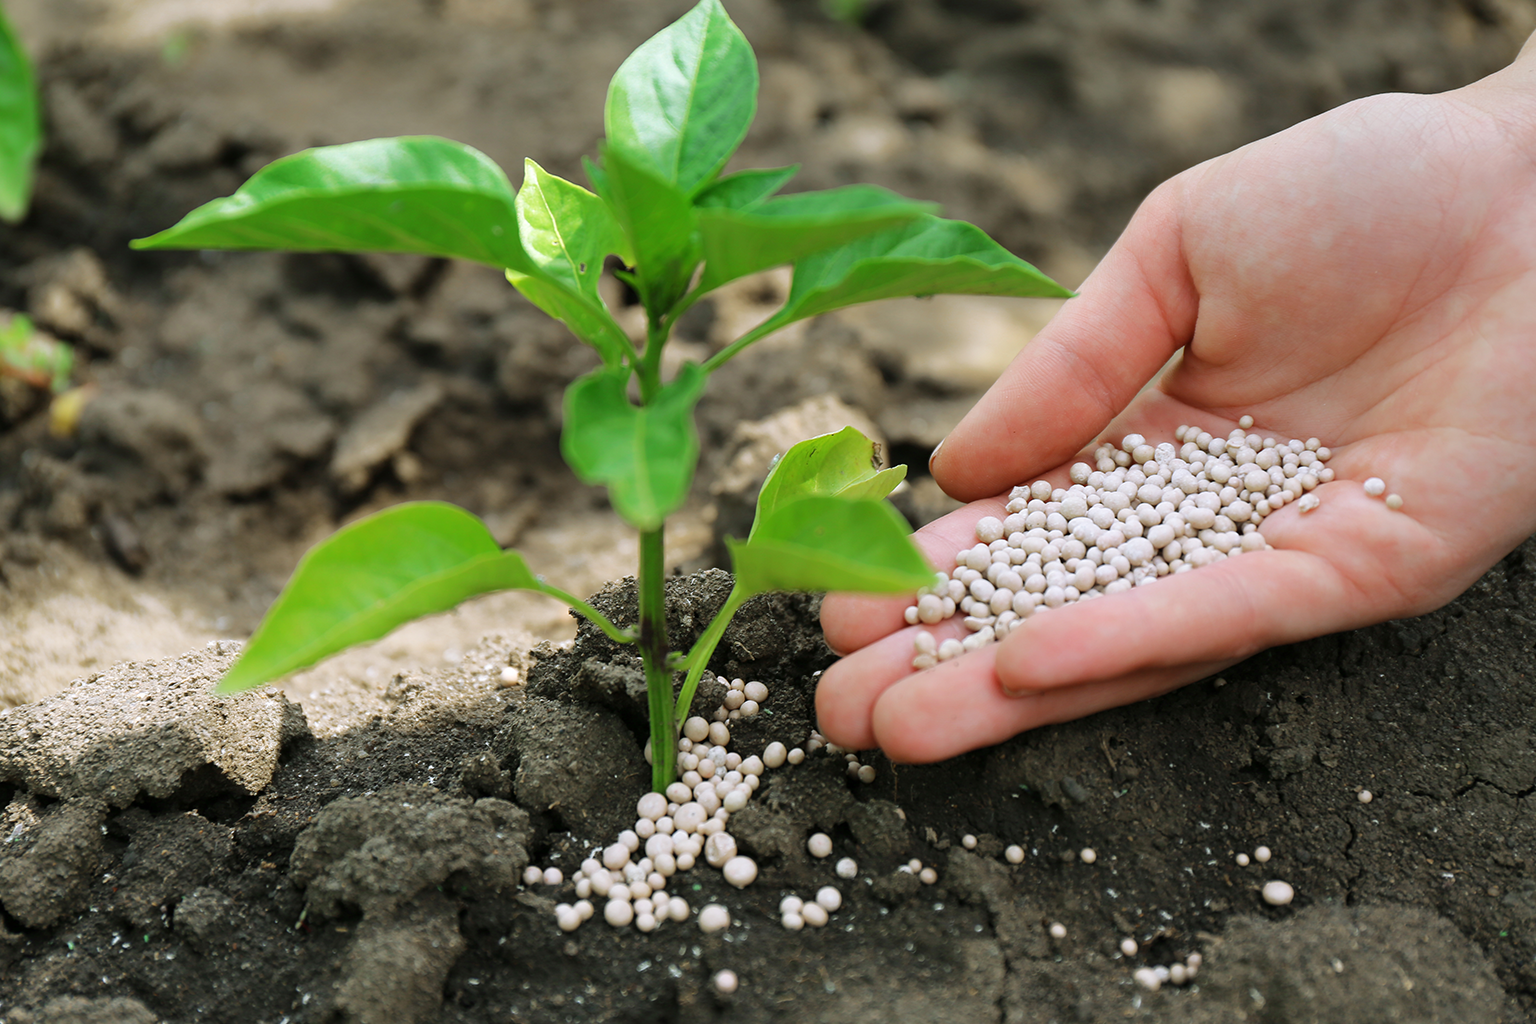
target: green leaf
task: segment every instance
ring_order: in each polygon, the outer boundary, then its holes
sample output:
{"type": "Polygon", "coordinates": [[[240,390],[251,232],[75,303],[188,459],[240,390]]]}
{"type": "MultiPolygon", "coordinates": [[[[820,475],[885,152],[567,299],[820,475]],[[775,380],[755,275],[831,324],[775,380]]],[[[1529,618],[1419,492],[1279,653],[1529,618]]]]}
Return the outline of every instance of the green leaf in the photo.
{"type": "Polygon", "coordinates": [[[655,173],[690,196],[716,176],[744,138],[755,113],[758,73],[751,47],[717,0],[702,0],[691,11],[640,46],[625,60],[609,83],[604,120],[608,142],[642,154],[655,173]]]}
{"type": "Polygon", "coordinates": [[[601,303],[594,304],[560,284],[538,274],[522,274],[509,270],[506,275],[510,283],[531,302],[547,314],[560,321],[578,337],[595,348],[608,366],[619,366],[630,342],[601,303]]]}
{"type": "Polygon", "coordinates": [[[800,165],[767,169],[756,169],[741,171],[719,179],[698,194],[694,201],[697,207],[723,207],[733,209],[745,209],[758,205],[779,190],[798,172],[800,165]]]}
{"type": "Polygon", "coordinates": [[[834,189],[801,193],[775,198],[745,210],[711,207],[698,211],[706,267],[698,287],[703,293],[745,275],[804,259],[809,255],[909,223],[938,209],[935,204],[915,202],[873,185],[855,185],[834,189]]]}
{"type": "MultiPolygon", "coordinates": [[[[600,196],[606,195],[610,190],[607,176],[600,165],[587,156],[582,156],[582,162],[583,168],[593,186],[593,190],[600,196]]],[[[626,264],[633,261],[626,259],[626,264]]]]}
{"type": "Polygon", "coordinates": [[[545,171],[530,158],[525,161],[525,180],[515,199],[520,237],[531,262],[549,279],[599,304],[598,287],[606,255],[627,251],[622,231],[602,199],[577,185],[545,171]]]}
{"type": "Polygon", "coordinates": [[[0,376],[13,376],[35,387],[51,389],[56,395],[67,390],[74,360],[74,350],[69,344],[51,338],[36,329],[31,319],[24,314],[16,313],[0,329],[0,376]]]}
{"type": "Polygon", "coordinates": [[[607,485],[612,504],[624,519],[642,531],[658,529],[667,515],[681,506],[687,495],[698,457],[698,440],[692,414],[708,375],[696,364],[686,364],[675,380],[661,389],[647,405],[635,406],[626,395],[630,372],[627,368],[604,368],[579,378],[567,388],[561,446],[565,459],[583,482],[607,485]]]}
{"type": "Polygon", "coordinates": [[[35,327],[31,318],[24,314],[16,313],[11,315],[0,329],[0,354],[9,354],[20,350],[25,343],[34,335],[35,327]]]}
{"type": "Polygon", "coordinates": [[[908,537],[908,525],[894,508],[884,501],[816,495],[784,503],[756,524],[748,542],[728,540],[738,587],[748,595],[779,590],[824,591],[834,590],[872,593],[909,592],[932,584],[934,572],[908,537]]]}
{"type": "Polygon", "coordinates": [[[370,140],[307,150],[278,160],[261,169],[234,194],[199,207],[169,229],[132,243],[134,248],[263,249],[405,252],[461,258],[531,274],[535,268],[520,244],[514,193],[502,169],[470,146],[436,137],[421,136],[370,140]]]}
{"type": "Polygon", "coordinates": [[[608,144],[603,150],[602,174],[605,190],[602,194],[623,230],[633,257],[637,289],[648,314],[654,321],[663,317],[686,292],[702,255],[697,214],[686,193],[649,170],[632,152],[608,144]]]}
{"type": "Polygon", "coordinates": [[[451,608],[472,596],[514,587],[549,592],[516,552],[501,550],[483,523],[470,513],[443,502],[415,502],[389,508],[346,526],[307,553],[241,655],[217,687],[220,693],[232,693],[279,678],[349,647],[382,637],[401,624],[451,608]]]}
{"type": "Polygon", "coordinates": [[[35,160],[41,146],[40,119],[35,81],[31,65],[4,13],[0,9],[0,219],[17,222],[25,215],[31,195],[35,160]]]}
{"type": "Polygon", "coordinates": [[[544,171],[532,160],[525,161],[525,180],[515,199],[521,241],[536,272],[507,271],[508,280],[534,304],[569,327],[579,337],[596,347],[609,365],[618,365],[628,343],[597,292],[606,255],[627,253],[628,246],[605,201],[577,185],[544,171]]]}
{"type": "Polygon", "coordinates": [[[914,222],[805,257],[796,263],[790,294],[783,307],[759,327],[705,364],[711,370],[744,345],[795,321],[843,307],[879,299],[940,294],[982,294],[1024,297],[1071,297],[1073,293],[1051,280],[1030,264],[1007,251],[978,228],[966,222],[923,216],[914,222]]]}
{"type": "Polygon", "coordinates": [[[759,523],[772,517],[781,506],[805,497],[822,496],[874,500],[884,498],[905,478],[906,466],[895,466],[882,470],[879,446],[850,425],[839,431],[799,441],[778,458],[759,491],[753,529],[754,537],[759,523]]]}

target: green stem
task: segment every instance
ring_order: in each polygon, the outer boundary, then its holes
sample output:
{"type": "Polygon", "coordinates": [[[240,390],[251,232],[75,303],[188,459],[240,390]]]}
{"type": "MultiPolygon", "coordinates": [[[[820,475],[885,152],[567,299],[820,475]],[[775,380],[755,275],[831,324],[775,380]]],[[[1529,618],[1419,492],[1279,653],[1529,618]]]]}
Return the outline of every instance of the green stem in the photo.
{"type": "Polygon", "coordinates": [[[688,671],[676,705],[675,713],[677,722],[685,719],[704,670],[736,612],[749,596],[741,590],[740,585],[734,585],[725,603],[691,650],[686,660],[688,671]]]}
{"type": "Polygon", "coordinates": [[[711,373],[748,346],[793,321],[776,322],[776,316],[771,318],[737,339],[724,349],[710,357],[702,366],[705,371],[711,373]]]}
{"type": "Polygon", "coordinates": [[[641,533],[639,579],[639,646],[647,685],[654,789],[662,793],[675,778],[677,732],[673,715],[672,674],[667,664],[668,648],[666,630],[664,541],[662,528],[641,533]]]}
{"type": "Polygon", "coordinates": [[[639,380],[642,404],[648,404],[661,388],[660,371],[661,356],[670,328],[659,320],[648,320],[646,347],[639,361],[634,364],[639,380]]]}
{"type": "Polygon", "coordinates": [[[636,636],[633,630],[622,629],[613,624],[608,618],[591,605],[560,589],[541,581],[538,592],[557,599],[566,604],[595,624],[608,637],[618,643],[627,644],[636,642],[636,636]]]}
{"type": "Polygon", "coordinates": [[[620,361],[618,365],[622,365],[627,360],[631,366],[637,365],[639,361],[639,354],[625,332],[620,328],[616,333],[621,343],[620,361]]]}
{"type": "Polygon", "coordinates": [[[668,317],[671,323],[675,323],[701,298],[708,293],[694,286],[669,312],[668,317]]]}

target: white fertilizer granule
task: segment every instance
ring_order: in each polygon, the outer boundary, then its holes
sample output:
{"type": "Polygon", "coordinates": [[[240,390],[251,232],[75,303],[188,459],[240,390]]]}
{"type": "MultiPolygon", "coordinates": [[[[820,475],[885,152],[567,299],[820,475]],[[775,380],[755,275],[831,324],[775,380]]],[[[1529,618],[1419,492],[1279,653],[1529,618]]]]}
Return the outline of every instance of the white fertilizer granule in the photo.
{"type": "Polygon", "coordinates": [[[1142,435],[1127,435],[1118,448],[1105,442],[1095,451],[1096,468],[1080,462],[1070,467],[1071,486],[1056,489],[1046,480],[1012,489],[1006,518],[984,517],[976,525],[977,544],[958,553],[956,566],[922,591],[906,613],[908,624],[934,624],[960,614],[970,635],[937,643],[926,630],[916,634],[912,666],[921,669],[1003,638],[1020,622],[1042,611],[1156,582],[1160,578],[1269,548],[1258,528],[1265,518],[1287,503],[1301,498],[1334,475],[1324,464],[1332,454],[1315,439],[1282,441],[1238,428],[1222,439],[1190,425],[1175,431],[1180,444],[1149,444],[1142,435]]]}

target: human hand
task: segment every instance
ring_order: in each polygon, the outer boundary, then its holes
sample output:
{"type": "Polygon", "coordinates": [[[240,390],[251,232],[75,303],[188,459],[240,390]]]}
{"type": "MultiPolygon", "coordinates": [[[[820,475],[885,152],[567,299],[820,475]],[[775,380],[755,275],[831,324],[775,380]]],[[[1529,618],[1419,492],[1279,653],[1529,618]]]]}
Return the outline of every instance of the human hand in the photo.
{"type": "MultiPolygon", "coordinates": [[[[1271,646],[1429,611],[1449,601],[1536,528],[1536,44],[1533,40],[1514,65],[1469,87],[1436,96],[1385,95],[1354,102],[1178,175],[1151,195],[1096,270],[945,441],[930,465],[944,490],[974,503],[920,530],[915,538],[936,565],[949,567],[984,515],[1001,515],[1008,487],[1043,477],[1065,487],[1067,466],[1095,439],[1132,433],[1167,441],[1182,422],[1225,436],[1244,412],[1255,417],[1255,432],[1279,438],[1318,436],[1333,449],[1336,480],[1316,489],[1322,506],[1303,519],[1293,503],[1271,514],[1260,529],[1272,549],[1028,618],[997,643],[916,673],[911,669],[914,632],[901,618],[907,600],[830,595],[821,614],[828,643],[847,656],[823,673],[816,698],[821,732],[854,750],[879,746],[897,761],[932,761],[1000,741],[1019,732],[1162,694],[1271,646]],[[1396,513],[1361,491],[1366,477],[1381,476],[1407,503],[1396,513]]],[[[965,635],[957,619],[932,628],[939,638],[965,635]]]]}

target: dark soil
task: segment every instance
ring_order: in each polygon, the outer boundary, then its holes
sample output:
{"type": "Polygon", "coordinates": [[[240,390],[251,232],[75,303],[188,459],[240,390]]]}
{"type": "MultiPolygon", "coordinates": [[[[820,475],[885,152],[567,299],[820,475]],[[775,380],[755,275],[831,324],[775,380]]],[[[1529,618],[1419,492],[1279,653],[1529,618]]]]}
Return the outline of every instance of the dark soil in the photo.
{"type": "MultiPolygon", "coordinates": [[[[44,399],[9,383],[0,393],[0,617],[0,758],[0,1021],[167,1022],[809,1020],[1528,1021],[1536,1004],[1536,832],[1527,803],[1536,783],[1530,707],[1536,695],[1536,543],[1517,549],[1456,603],[1432,615],[1271,651],[1183,691],[923,769],[873,762],[875,783],[850,782],[835,756],[777,771],[730,829],[762,866],[758,883],[739,892],[702,866],[686,877],[685,898],[731,906],[735,924],[720,936],[673,923],[648,936],[592,922],[568,936],[553,925],[554,890],[519,884],[526,863],[574,865],[629,822],[646,778],[636,670],[597,633],[529,649],[519,622],[439,667],[347,679],[330,705],[264,693],[216,703],[205,692],[235,648],[105,667],[118,651],[66,616],[80,658],[61,676],[25,652],[62,597],[164,600],[198,636],[246,636],[306,545],[345,519],[406,497],[444,497],[487,517],[502,540],[589,576],[607,563],[587,546],[613,523],[597,493],[571,488],[557,451],[559,389],[592,361],[487,269],[401,258],[131,253],[125,244],[237,185],[264,161],[306,145],[425,131],[461,138],[513,169],[524,154],[574,179],[600,133],[601,91],[622,56],[687,5],[381,0],[316,14],[134,37],[110,2],[8,2],[38,59],[50,134],[32,215],[0,233],[0,307],[25,311],[80,351],[79,379],[96,389],[72,437],[50,436],[44,399]],[[791,934],[776,923],[779,897],[833,880],[803,845],[819,829],[863,869],[828,928],[791,934]],[[1147,993],[1130,970],[1198,952],[1206,958],[1196,985],[1147,993]],[[1296,886],[1291,907],[1267,908],[1256,891],[1271,876],[1296,886]],[[934,887],[896,869],[913,856],[939,870],[934,887]],[[721,967],[738,972],[742,989],[724,998],[708,982],[721,967]],[[1263,870],[1232,861],[1262,843],[1276,852],[1263,870]],[[1030,851],[1019,867],[1000,856],[1015,841],[1030,851]],[[511,664],[528,685],[498,683],[511,664]]],[[[1178,169],[1361,94],[1454,87],[1504,64],[1536,21],[1532,3],[907,0],[869,3],[863,30],[828,22],[811,1],[727,0],[763,62],[763,108],[740,165],[803,163],[802,188],[867,179],[943,204],[1070,283],[1080,280],[1151,186],[1178,169]]],[[[866,320],[829,318],[732,363],[699,413],[706,453],[692,515],[727,522],[737,494],[720,492],[760,422],[828,393],[879,427],[915,479],[902,507],[917,521],[946,507],[922,473],[927,449],[974,397],[976,381],[945,376],[913,355],[933,339],[890,337],[866,320]]],[[[727,636],[714,668],[770,685],[769,713],[736,730],[738,749],[806,740],[815,672],[829,662],[809,597],[758,602],[727,636]]],[[[703,353],[783,286],[771,277],[699,309],[680,342],[703,353]]],[[[720,575],[674,580],[675,630],[684,641],[724,595],[720,575]]],[[[707,560],[708,538],[673,547],[696,566],[707,560]]],[[[631,590],[601,596],[622,615],[631,590]]]]}

